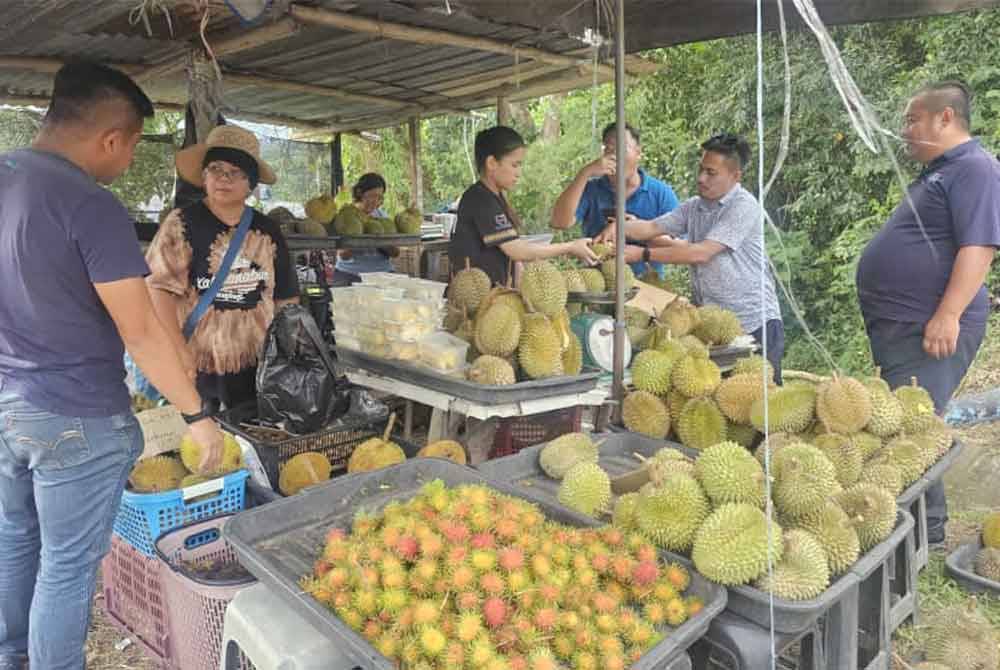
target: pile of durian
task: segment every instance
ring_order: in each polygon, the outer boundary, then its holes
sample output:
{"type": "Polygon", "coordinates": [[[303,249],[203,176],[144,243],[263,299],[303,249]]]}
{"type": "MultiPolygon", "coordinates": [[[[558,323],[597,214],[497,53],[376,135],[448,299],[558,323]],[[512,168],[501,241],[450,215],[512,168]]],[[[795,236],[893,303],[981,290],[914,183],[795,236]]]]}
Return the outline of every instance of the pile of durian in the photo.
{"type": "Polygon", "coordinates": [[[367,214],[353,204],[346,204],[339,211],[329,224],[337,235],[348,236],[373,235],[420,235],[423,219],[421,212],[416,208],[412,206],[400,212],[393,218],[387,218],[375,217],[367,214]]]}
{"type": "Polygon", "coordinates": [[[982,524],[982,543],[983,547],[977,554],[974,560],[973,568],[976,574],[984,578],[1000,584],[1000,512],[994,511],[987,515],[982,524]]]}
{"type": "Polygon", "coordinates": [[[486,385],[508,385],[523,380],[579,374],[582,368],[582,345],[570,327],[570,317],[567,311],[567,283],[562,273],[548,260],[526,263],[523,269],[520,292],[508,287],[493,287],[489,278],[481,269],[467,267],[454,275],[448,288],[448,314],[445,320],[446,330],[470,343],[469,360],[472,364],[467,374],[469,380],[486,385]]]}
{"type": "Polygon", "coordinates": [[[994,627],[979,610],[976,601],[973,597],[967,603],[947,609],[937,615],[934,621],[930,623],[924,644],[926,661],[914,665],[913,670],[993,670],[1000,665],[1000,649],[994,627]]]}
{"type": "Polygon", "coordinates": [[[686,298],[678,297],[663,308],[656,318],[636,307],[626,305],[625,312],[627,333],[634,349],[638,351],[663,348],[666,341],[674,338],[689,349],[708,349],[712,347],[728,345],[744,334],[739,318],[731,311],[715,305],[694,306],[686,298]]]}
{"type": "Polygon", "coordinates": [[[176,453],[171,452],[139,460],[131,470],[128,480],[131,490],[136,493],[158,493],[188,487],[226,475],[243,467],[242,451],[238,443],[231,434],[224,432],[224,452],[222,461],[217,469],[207,472],[201,471],[199,467],[203,456],[202,447],[193,440],[190,434],[184,435],[176,453]]]}
{"type": "MultiPolygon", "coordinates": [[[[590,246],[598,259],[597,265],[590,267],[584,267],[574,261],[563,261],[561,269],[569,294],[585,293],[592,294],[604,294],[613,298],[617,288],[616,279],[616,264],[613,248],[602,244],[594,244],[590,246]]],[[[624,267],[623,283],[626,293],[634,287],[636,279],[632,269],[627,263],[624,267]]],[[[585,306],[578,302],[571,302],[566,306],[570,315],[574,316],[584,310],[585,306]]]]}

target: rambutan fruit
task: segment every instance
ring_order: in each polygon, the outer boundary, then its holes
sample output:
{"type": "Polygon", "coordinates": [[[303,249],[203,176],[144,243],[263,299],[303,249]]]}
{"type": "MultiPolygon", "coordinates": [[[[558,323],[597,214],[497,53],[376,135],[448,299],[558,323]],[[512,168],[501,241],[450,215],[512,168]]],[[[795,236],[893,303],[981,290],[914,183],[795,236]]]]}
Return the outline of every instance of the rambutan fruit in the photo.
{"type": "Polygon", "coordinates": [[[497,554],[491,550],[480,549],[472,551],[469,556],[469,563],[476,572],[481,574],[495,569],[497,561],[497,554]]]}
{"type": "Polygon", "coordinates": [[[633,584],[644,587],[649,586],[656,582],[659,577],[659,567],[655,561],[637,561],[632,568],[631,580],[633,584]]]}
{"type": "Polygon", "coordinates": [[[440,629],[433,625],[426,625],[419,630],[418,637],[423,654],[429,658],[436,658],[441,655],[448,643],[447,639],[440,629]]]}
{"type": "Polygon", "coordinates": [[[452,570],[450,575],[451,583],[456,591],[463,591],[469,589],[475,584],[476,578],[476,574],[474,570],[466,564],[459,564],[452,570]]]}
{"type": "Polygon", "coordinates": [[[350,591],[343,591],[335,594],[330,602],[334,608],[341,608],[350,606],[352,599],[352,595],[350,591]]]}
{"type": "Polygon", "coordinates": [[[413,636],[404,640],[401,646],[400,657],[403,666],[408,668],[412,667],[416,667],[417,663],[421,661],[422,655],[422,650],[417,637],[413,636]]]}
{"type": "Polygon", "coordinates": [[[645,654],[647,648],[639,646],[632,646],[627,649],[625,654],[626,660],[630,665],[635,665],[640,661],[645,654]]]}
{"type": "Polygon", "coordinates": [[[515,519],[508,517],[501,517],[496,522],[494,528],[497,537],[504,541],[508,541],[516,538],[520,534],[521,530],[515,519]]]}
{"type": "Polygon", "coordinates": [[[493,534],[489,532],[480,532],[473,535],[472,536],[469,542],[470,546],[475,549],[493,549],[496,545],[496,540],[493,534]]]}
{"type": "Polygon", "coordinates": [[[538,600],[538,593],[536,589],[527,589],[516,592],[515,599],[518,607],[523,610],[528,610],[533,609],[538,600]]]}
{"type": "Polygon", "coordinates": [[[496,597],[491,597],[484,602],[482,610],[484,620],[489,627],[493,628],[497,628],[501,626],[507,621],[508,609],[507,603],[503,599],[496,597]]]}
{"type": "Polygon", "coordinates": [[[480,610],[481,599],[478,593],[474,591],[464,591],[457,594],[455,598],[456,609],[461,612],[476,611],[480,610]]]}
{"type": "Polygon", "coordinates": [[[678,563],[670,563],[664,569],[664,574],[668,581],[676,588],[678,592],[682,592],[686,590],[690,583],[690,573],[685,567],[678,563]]]}
{"type": "Polygon", "coordinates": [[[483,574],[479,580],[479,587],[486,596],[498,596],[503,594],[506,589],[506,584],[502,576],[494,570],[483,574]]]}
{"type": "Polygon", "coordinates": [[[545,517],[533,506],[528,506],[522,513],[520,519],[520,524],[523,532],[528,532],[541,526],[545,522],[545,517]]]}
{"type": "Polygon", "coordinates": [[[556,585],[550,582],[540,583],[538,590],[538,594],[541,602],[548,604],[558,603],[561,595],[561,589],[556,585]]]}
{"type": "Polygon", "coordinates": [[[601,665],[604,670],[624,670],[628,667],[623,653],[618,654],[605,654],[601,656],[601,665]]]}
{"type": "Polygon", "coordinates": [[[557,565],[565,567],[570,565],[572,558],[572,553],[569,548],[564,545],[557,545],[552,555],[553,562],[557,565]]]}
{"type": "Polygon", "coordinates": [[[572,656],[576,648],[575,642],[570,634],[563,632],[554,636],[551,642],[552,651],[562,660],[569,660],[572,656]]]}
{"type": "Polygon", "coordinates": [[[437,576],[439,567],[436,560],[427,558],[423,558],[416,562],[411,569],[410,574],[422,581],[431,582],[437,576]]]}
{"type": "Polygon", "coordinates": [[[470,512],[468,519],[469,526],[475,533],[480,533],[488,530],[493,526],[494,518],[492,511],[487,508],[483,507],[474,506],[470,512]]]}
{"type": "Polygon", "coordinates": [[[595,646],[596,649],[601,656],[616,655],[622,655],[624,652],[624,647],[621,641],[616,635],[606,634],[598,637],[595,646]]]}
{"type": "Polygon", "coordinates": [[[367,640],[371,642],[378,638],[382,633],[383,629],[382,624],[378,621],[374,619],[370,619],[363,624],[361,632],[362,636],[367,640]]]}
{"type": "Polygon", "coordinates": [[[373,589],[355,590],[353,605],[364,617],[370,617],[376,614],[379,610],[379,593],[373,589]]]}
{"type": "Polygon", "coordinates": [[[529,670],[557,670],[559,666],[558,662],[549,649],[544,647],[540,647],[531,652],[528,657],[529,670]]]}
{"type": "Polygon", "coordinates": [[[594,619],[594,624],[597,630],[602,633],[607,634],[615,633],[618,628],[618,623],[616,617],[610,614],[598,614],[594,619]]]}
{"type": "Polygon", "coordinates": [[[403,535],[396,541],[395,550],[399,557],[406,561],[413,561],[419,556],[419,544],[417,538],[411,535],[403,535]]]}
{"type": "Polygon", "coordinates": [[[468,556],[469,552],[468,548],[464,545],[457,545],[447,549],[445,561],[447,565],[457,565],[464,562],[468,556]]]}
{"type": "Polygon", "coordinates": [[[597,670],[601,667],[597,656],[589,651],[581,650],[574,654],[573,659],[573,668],[576,670],[597,670]]]}
{"type": "Polygon", "coordinates": [[[419,626],[435,623],[439,620],[440,614],[440,608],[437,602],[425,599],[417,602],[412,606],[413,621],[414,625],[419,626]]]}
{"type": "Polygon", "coordinates": [[[624,554],[616,554],[611,557],[610,566],[610,573],[620,582],[626,583],[630,580],[634,561],[628,556],[624,554]]]}
{"type": "Polygon", "coordinates": [[[485,665],[484,670],[512,670],[509,662],[506,656],[496,656],[485,665]]]}
{"type": "Polygon", "coordinates": [[[337,611],[337,614],[346,625],[355,631],[359,631],[363,625],[366,619],[358,610],[350,607],[337,611]]]}
{"type": "Polygon", "coordinates": [[[618,609],[620,602],[615,598],[611,596],[606,592],[595,592],[591,600],[595,612],[602,614],[609,614],[618,609]]]}
{"type": "Polygon", "coordinates": [[[453,544],[463,543],[469,539],[471,533],[467,525],[451,519],[441,519],[438,524],[438,530],[448,543],[453,544]]]}
{"type": "Polygon", "coordinates": [[[413,627],[414,623],[413,619],[414,613],[414,607],[411,605],[401,610],[395,621],[395,625],[399,630],[406,631],[413,627]]]}
{"type": "Polygon", "coordinates": [[[433,586],[432,582],[423,579],[418,575],[414,573],[409,573],[409,589],[417,595],[426,596],[431,595],[433,586]]]}
{"type": "Polygon", "coordinates": [[[620,547],[625,540],[624,535],[621,530],[612,526],[607,526],[600,530],[600,537],[607,546],[614,548],[620,547]]]}
{"type": "Polygon", "coordinates": [[[665,577],[656,582],[656,583],[653,587],[651,595],[658,600],[665,604],[678,596],[678,592],[671,582],[667,581],[665,577]]]}
{"type": "Polygon", "coordinates": [[[543,631],[551,631],[556,627],[558,620],[558,611],[552,607],[544,607],[536,610],[532,619],[534,625],[543,631]]]}
{"type": "Polygon", "coordinates": [[[634,622],[624,629],[624,636],[630,645],[634,645],[644,647],[651,641],[656,634],[655,628],[643,622],[634,622]]]}
{"type": "Polygon", "coordinates": [[[646,561],[657,562],[658,558],[658,553],[654,545],[645,541],[634,549],[634,555],[636,560],[641,562],[646,561]]]}
{"type": "Polygon", "coordinates": [[[689,596],[683,600],[688,611],[689,616],[692,617],[701,612],[704,608],[704,602],[699,596],[689,596]]]}
{"type": "Polygon", "coordinates": [[[514,654],[507,657],[507,660],[510,670],[529,670],[527,658],[521,654],[514,654]]]}
{"type": "Polygon", "coordinates": [[[467,611],[458,616],[455,632],[456,638],[462,642],[468,643],[474,640],[483,630],[483,621],[481,615],[475,612],[467,611]]]}
{"type": "Polygon", "coordinates": [[[343,567],[338,566],[327,571],[324,578],[324,583],[330,588],[334,590],[340,590],[349,586],[351,581],[351,576],[350,571],[343,567]]]}
{"type": "Polygon", "coordinates": [[[664,608],[666,617],[666,622],[671,626],[679,626],[687,620],[688,616],[687,608],[684,603],[680,598],[676,598],[667,603],[664,608]]]}
{"type": "Polygon", "coordinates": [[[422,537],[419,541],[420,551],[423,556],[429,558],[436,558],[441,555],[444,550],[444,543],[441,537],[435,533],[431,533],[422,537]]]}
{"type": "Polygon", "coordinates": [[[523,552],[519,549],[512,547],[508,547],[501,550],[498,555],[499,566],[507,572],[518,570],[524,566],[525,561],[523,552]]]}
{"type": "Polygon", "coordinates": [[[552,563],[545,554],[537,554],[531,557],[531,564],[532,570],[536,577],[540,579],[544,579],[548,577],[552,574],[552,563]]]}
{"type": "Polygon", "coordinates": [[[527,571],[523,569],[519,569],[509,573],[507,577],[508,585],[512,593],[516,594],[529,588],[532,586],[531,578],[527,571]]]}
{"type": "Polygon", "coordinates": [[[628,592],[625,587],[618,583],[613,581],[609,581],[604,584],[604,590],[612,597],[620,602],[625,602],[628,598],[628,592]]]}
{"type": "Polygon", "coordinates": [[[378,529],[380,522],[378,518],[365,512],[358,512],[353,519],[351,535],[359,539],[364,538],[378,529]]]}
{"type": "Polygon", "coordinates": [[[564,611],[560,613],[558,627],[564,631],[574,631],[580,624],[580,619],[578,615],[575,611],[569,610],[571,611],[564,611]]]}
{"type": "Polygon", "coordinates": [[[581,649],[592,649],[596,643],[597,635],[594,629],[590,625],[584,624],[577,627],[574,633],[576,639],[577,647],[581,649]]]}
{"type": "Polygon", "coordinates": [[[584,589],[592,590],[599,585],[599,578],[596,572],[588,568],[577,572],[574,581],[584,589]]]}
{"type": "Polygon", "coordinates": [[[572,565],[573,569],[578,573],[582,571],[591,569],[591,565],[590,558],[586,555],[581,553],[577,553],[573,555],[572,565]]]}
{"type": "Polygon", "coordinates": [[[321,558],[314,563],[313,572],[314,576],[318,578],[323,578],[332,568],[334,565],[321,558]]]}
{"type": "Polygon", "coordinates": [[[665,607],[663,603],[654,600],[646,603],[643,608],[643,614],[645,619],[651,624],[655,626],[659,626],[665,623],[667,618],[665,607]]]}
{"type": "Polygon", "coordinates": [[[476,506],[487,506],[493,501],[493,494],[487,487],[480,485],[467,485],[460,488],[461,498],[470,504],[476,506]]]}
{"type": "Polygon", "coordinates": [[[379,596],[378,607],[378,611],[388,612],[392,614],[398,614],[409,602],[409,597],[406,591],[402,589],[395,588],[382,591],[379,596]]]}
{"type": "Polygon", "coordinates": [[[442,662],[445,668],[460,668],[464,666],[466,653],[465,647],[461,642],[453,641],[448,644],[442,657],[442,662]]]}
{"type": "Polygon", "coordinates": [[[484,667],[496,656],[496,651],[493,643],[484,632],[474,639],[468,646],[466,656],[467,664],[471,667],[484,667]]]}
{"type": "Polygon", "coordinates": [[[537,554],[551,558],[556,550],[556,546],[550,535],[546,535],[544,539],[542,539],[537,550],[537,554]]]}
{"type": "Polygon", "coordinates": [[[374,646],[381,655],[391,660],[395,660],[399,652],[399,641],[397,636],[390,632],[383,632],[381,636],[375,641],[374,646]]]}

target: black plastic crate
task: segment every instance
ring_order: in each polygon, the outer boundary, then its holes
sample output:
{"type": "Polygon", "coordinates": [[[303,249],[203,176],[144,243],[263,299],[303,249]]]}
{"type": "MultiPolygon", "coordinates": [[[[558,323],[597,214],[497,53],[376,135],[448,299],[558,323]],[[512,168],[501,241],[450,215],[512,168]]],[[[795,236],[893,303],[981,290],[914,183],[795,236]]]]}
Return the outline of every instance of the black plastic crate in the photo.
{"type": "MultiPolygon", "coordinates": [[[[414,496],[424,483],[440,478],[449,486],[464,484],[483,484],[500,493],[526,499],[536,504],[547,518],[575,527],[599,527],[601,523],[556,504],[531,498],[518,488],[485,477],[481,472],[440,459],[416,459],[372,472],[343,477],[314,487],[300,494],[239,515],[225,526],[225,537],[236,549],[244,566],[319,630],[337,643],[351,659],[362,667],[390,670],[396,667],[323,605],[302,592],[298,582],[300,577],[310,573],[327,531],[332,527],[349,528],[358,508],[374,513],[393,500],[406,500],[414,496]]],[[[705,605],[702,611],[671,632],[632,667],[637,670],[661,668],[683,655],[685,649],[701,636],[709,623],[725,606],[725,590],[708,582],[692,569],[690,593],[701,598],[705,605]]],[[[664,557],[673,560],[674,556],[663,552],[664,557]]]]}
{"type": "MultiPolygon", "coordinates": [[[[387,421],[373,423],[361,420],[334,424],[317,432],[304,435],[294,435],[256,423],[257,409],[255,404],[246,404],[224,412],[219,420],[227,430],[246,439],[253,447],[273,489],[277,492],[280,473],[285,463],[296,455],[308,452],[319,452],[329,459],[333,468],[332,476],[346,473],[347,463],[356,446],[373,437],[382,437],[387,421]]],[[[393,435],[392,440],[400,446],[408,458],[415,456],[420,447],[393,435]]]]}
{"type": "Polygon", "coordinates": [[[981,576],[974,571],[974,563],[976,556],[983,546],[980,538],[976,541],[959,547],[945,558],[945,572],[970,593],[986,593],[994,595],[1000,595],[1000,583],[981,576]]]}

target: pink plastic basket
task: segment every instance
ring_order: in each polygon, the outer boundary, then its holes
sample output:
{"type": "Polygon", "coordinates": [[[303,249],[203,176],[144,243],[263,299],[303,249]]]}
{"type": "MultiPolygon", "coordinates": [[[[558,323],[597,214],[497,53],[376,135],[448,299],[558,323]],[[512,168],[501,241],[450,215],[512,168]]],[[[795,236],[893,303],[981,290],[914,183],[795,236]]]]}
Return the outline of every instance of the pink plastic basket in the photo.
{"type": "MultiPolygon", "coordinates": [[[[159,569],[168,614],[171,657],[176,666],[185,670],[218,670],[226,608],[238,592],[257,581],[249,573],[235,574],[241,570],[236,553],[222,536],[222,528],[231,515],[224,515],[190,524],[166,533],[156,541],[159,569]],[[207,571],[196,569],[207,564],[211,566],[207,571]]],[[[240,668],[248,670],[253,666],[241,655],[240,668]]]]}
{"type": "Polygon", "coordinates": [[[104,595],[104,611],[112,623],[140,644],[146,654],[164,666],[172,667],[169,640],[169,627],[161,582],[160,559],[147,556],[118,535],[113,535],[109,552],[102,562],[102,587],[104,595]]]}

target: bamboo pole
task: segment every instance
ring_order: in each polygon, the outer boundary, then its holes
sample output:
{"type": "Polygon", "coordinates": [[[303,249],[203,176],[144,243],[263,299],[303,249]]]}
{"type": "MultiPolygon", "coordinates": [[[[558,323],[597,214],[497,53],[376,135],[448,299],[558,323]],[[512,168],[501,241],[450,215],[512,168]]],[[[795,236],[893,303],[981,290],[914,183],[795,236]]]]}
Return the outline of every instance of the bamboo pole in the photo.
{"type": "Polygon", "coordinates": [[[625,263],[624,259],[625,237],[625,207],[626,193],[625,154],[627,150],[627,140],[625,123],[624,18],[624,0],[617,0],[615,34],[615,90],[616,112],[616,164],[620,167],[616,171],[616,190],[615,194],[616,228],[615,263],[616,280],[613,371],[613,398],[617,403],[615,407],[615,422],[620,424],[622,405],[624,394],[624,373],[626,362],[624,358],[624,348],[626,335],[624,310],[625,296],[625,263]]]}
{"type": "Polygon", "coordinates": [[[423,211],[423,180],[422,169],[420,161],[421,148],[420,125],[420,118],[414,117],[408,121],[410,160],[411,203],[415,205],[418,210],[423,211]]]}
{"type": "Polygon", "coordinates": [[[224,84],[231,84],[258,87],[295,92],[334,98],[363,104],[376,105],[397,109],[406,108],[415,108],[412,104],[391,98],[351,92],[332,87],[282,80],[269,77],[231,72],[224,72],[223,78],[224,84]]]}

